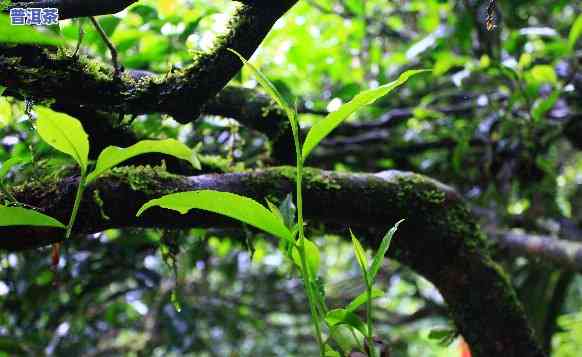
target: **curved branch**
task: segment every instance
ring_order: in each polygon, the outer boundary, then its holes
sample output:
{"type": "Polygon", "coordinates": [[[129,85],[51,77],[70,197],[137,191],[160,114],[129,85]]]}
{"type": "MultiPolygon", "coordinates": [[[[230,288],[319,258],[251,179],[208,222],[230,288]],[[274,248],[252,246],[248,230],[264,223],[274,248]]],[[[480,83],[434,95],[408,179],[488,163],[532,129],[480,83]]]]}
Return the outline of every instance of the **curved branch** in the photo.
{"type": "MultiPolygon", "coordinates": [[[[309,169],[305,174],[306,216],[312,224],[319,221],[332,229],[352,227],[357,233],[372,232],[364,241],[371,248],[377,247],[385,230],[398,219],[407,218],[394,241],[393,257],[409,266],[435,284],[447,302],[459,330],[471,345],[475,356],[544,356],[535,341],[522,309],[508,280],[489,256],[486,242],[479,228],[458,194],[450,188],[436,181],[416,174],[392,171],[375,174],[360,174],[338,173],[309,169]]],[[[294,188],[294,169],[287,167],[231,174],[181,177],[142,167],[118,169],[99,179],[87,190],[80,212],[76,231],[86,233],[117,227],[178,227],[239,225],[223,217],[195,210],[183,216],[163,209],[150,209],[140,218],[135,217],[138,208],[148,200],[168,193],[189,190],[212,189],[242,194],[263,201],[265,197],[283,197],[294,188]],[[105,207],[100,207],[92,199],[97,190],[105,207]],[[101,208],[112,219],[108,220],[101,215],[101,208]]],[[[14,194],[21,202],[43,208],[44,212],[62,220],[69,214],[78,178],[67,178],[51,182],[33,182],[14,189],[14,194]]],[[[15,229],[3,229],[0,247],[7,249],[29,248],[62,239],[58,232],[15,229]]]]}
{"type": "Polygon", "coordinates": [[[194,58],[194,63],[183,70],[170,73],[164,76],[134,76],[130,73],[125,74],[120,78],[115,78],[112,69],[94,61],[57,55],[49,50],[34,46],[0,44],[0,84],[8,88],[7,94],[28,96],[41,100],[49,100],[53,99],[62,104],[81,105],[96,110],[129,114],[140,114],[156,112],[172,115],[178,122],[185,123],[196,119],[200,113],[202,105],[215,96],[242,67],[241,61],[226,49],[232,48],[248,59],[269,32],[275,21],[295,4],[297,0],[281,0],[270,6],[239,5],[230,21],[227,33],[217,38],[213,49],[194,58]]]}

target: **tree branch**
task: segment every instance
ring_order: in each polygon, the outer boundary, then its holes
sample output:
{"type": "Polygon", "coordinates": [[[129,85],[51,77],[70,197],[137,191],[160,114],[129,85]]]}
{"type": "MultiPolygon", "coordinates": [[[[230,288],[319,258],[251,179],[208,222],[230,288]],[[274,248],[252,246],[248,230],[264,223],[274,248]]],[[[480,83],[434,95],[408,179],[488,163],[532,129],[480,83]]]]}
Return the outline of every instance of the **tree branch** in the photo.
{"type": "MultiPolygon", "coordinates": [[[[460,331],[472,347],[474,356],[544,356],[535,341],[521,306],[500,267],[491,260],[484,237],[459,195],[450,188],[436,181],[416,174],[392,171],[375,174],[359,174],[337,173],[310,169],[305,172],[305,196],[306,216],[311,224],[322,223],[331,229],[346,230],[349,225],[356,233],[371,232],[363,241],[370,247],[377,248],[384,232],[398,219],[407,218],[397,235],[391,254],[435,284],[449,305],[453,317],[460,331]]],[[[75,231],[79,233],[88,233],[116,227],[160,227],[179,228],[199,226],[240,226],[231,220],[213,214],[196,211],[181,215],[162,209],[150,209],[140,218],[135,217],[138,208],[148,200],[168,193],[191,190],[212,189],[242,194],[263,201],[265,197],[283,197],[294,188],[294,169],[287,167],[231,174],[181,177],[142,167],[117,169],[93,183],[86,192],[75,231]],[[91,199],[96,190],[105,206],[101,207],[91,199]],[[107,220],[100,213],[102,208],[111,219],[107,220]]],[[[41,208],[46,213],[64,221],[70,211],[78,178],[68,177],[57,181],[32,182],[14,189],[14,193],[19,201],[41,208]]],[[[62,239],[62,231],[4,228],[0,233],[0,247],[6,249],[24,249],[42,245],[62,239]]]]}
{"type": "Polygon", "coordinates": [[[568,241],[547,236],[535,235],[510,231],[508,232],[496,232],[490,235],[497,243],[502,248],[508,249],[512,254],[517,255],[526,256],[532,258],[541,258],[545,261],[551,262],[560,268],[575,272],[582,273],[582,244],[578,242],[568,241]]]}
{"type": "Polygon", "coordinates": [[[114,78],[111,68],[97,62],[58,55],[48,49],[32,46],[0,44],[0,84],[9,88],[6,93],[11,96],[17,92],[24,96],[28,96],[41,100],[53,100],[65,104],[81,105],[96,110],[129,114],[140,114],[156,112],[170,114],[182,124],[196,119],[200,113],[202,105],[215,96],[242,67],[240,60],[226,49],[232,48],[248,59],[260,44],[278,18],[295,4],[297,0],[284,0],[267,7],[240,5],[230,20],[227,33],[217,38],[213,49],[195,58],[194,63],[183,70],[169,73],[164,76],[133,76],[128,73],[119,78],[114,78]]]}

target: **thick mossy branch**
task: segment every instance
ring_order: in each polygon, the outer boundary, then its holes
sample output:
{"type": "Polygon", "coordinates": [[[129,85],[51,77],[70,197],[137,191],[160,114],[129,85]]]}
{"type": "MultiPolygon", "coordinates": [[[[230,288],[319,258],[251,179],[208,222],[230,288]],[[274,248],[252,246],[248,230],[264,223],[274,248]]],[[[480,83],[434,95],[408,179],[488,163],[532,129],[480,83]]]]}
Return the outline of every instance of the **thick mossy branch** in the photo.
{"type": "MultiPolygon", "coordinates": [[[[478,226],[457,193],[436,181],[419,175],[394,171],[372,174],[337,173],[310,169],[306,171],[304,180],[306,216],[310,225],[323,224],[330,230],[346,231],[349,226],[359,235],[366,236],[365,243],[372,248],[377,247],[384,232],[397,220],[406,218],[396,236],[391,254],[435,284],[449,305],[454,319],[460,331],[471,345],[474,356],[544,356],[535,342],[522,309],[505,275],[489,256],[486,242],[478,226]]],[[[139,218],[134,217],[140,206],[148,200],[168,193],[191,190],[212,189],[236,193],[252,197],[261,202],[266,198],[281,199],[294,189],[294,168],[284,167],[241,173],[187,177],[175,176],[149,168],[124,168],[115,170],[97,181],[86,190],[75,231],[85,233],[96,232],[115,227],[162,227],[171,228],[221,226],[238,226],[237,222],[212,214],[196,211],[181,215],[168,210],[152,208],[139,218]],[[92,198],[96,189],[104,205],[99,205],[92,198]]],[[[19,202],[42,208],[45,213],[65,221],[70,211],[77,182],[76,177],[50,182],[33,182],[13,189],[19,202]]],[[[58,232],[5,229],[0,240],[0,247],[7,249],[23,249],[47,244],[61,238],[58,232]]]]}
{"type": "Polygon", "coordinates": [[[44,49],[34,46],[17,46],[0,44],[0,84],[8,88],[7,93],[42,100],[54,100],[59,103],[84,106],[91,109],[129,114],[158,113],[170,114],[177,120],[184,123],[196,119],[202,105],[215,96],[242,67],[240,60],[226,49],[231,48],[249,58],[268,33],[276,20],[295,4],[296,0],[277,1],[277,6],[266,7],[243,5],[239,5],[232,16],[226,33],[216,39],[214,49],[197,56],[192,64],[183,70],[173,72],[163,76],[132,76],[131,72],[125,74],[119,79],[114,77],[112,69],[95,61],[64,56],[48,49],[44,49]]]}

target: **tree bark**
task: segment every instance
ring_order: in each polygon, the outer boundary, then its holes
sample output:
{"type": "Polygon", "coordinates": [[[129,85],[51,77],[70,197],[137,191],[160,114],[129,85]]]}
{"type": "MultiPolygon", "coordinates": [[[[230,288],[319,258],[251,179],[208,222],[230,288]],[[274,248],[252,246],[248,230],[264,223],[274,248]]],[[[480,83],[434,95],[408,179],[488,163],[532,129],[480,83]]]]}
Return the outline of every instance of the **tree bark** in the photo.
{"type": "MultiPolygon", "coordinates": [[[[330,230],[346,231],[349,226],[363,238],[365,244],[373,249],[378,246],[384,233],[397,220],[406,218],[394,240],[390,255],[428,279],[436,286],[450,307],[451,314],[460,332],[470,344],[474,356],[544,356],[534,338],[525,316],[507,277],[502,270],[490,257],[486,240],[462,199],[454,190],[434,180],[417,174],[393,171],[375,174],[338,173],[309,169],[305,172],[304,191],[306,217],[310,225],[323,224],[330,230]]],[[[294,168],[285,167],[240,173],[205,175],[190,177],[175,176],[149,167],[116,169],[98,180],[86,191],[75,230],[78,233],[92,233],[110,228],[133,227],[160,227],[173,228],[219,226],[232,226],[238,223],[220,216],[195,210],[183,215],[170,211],[156,208],[149,210],[140,218],[134,217],[139,207],[150,199],[166,194],[191,190],[212,189],[246,195],[264,203],[265,197],[281,199],[294,188],[294,168]],[[100,200],[92,198],[98,193],[100,200]],[[103,201],[102,207],[95,201],[103,201]]],[[[78,178],[68,177],[60,180],[32,182],[14,189],[14,194],[19,201],[39,208],[64,222],[69,215],[78,178]]],[[[0,249],[26,249],[62,240],[62,231],[4,228],[0,233],[0,249]]]]}

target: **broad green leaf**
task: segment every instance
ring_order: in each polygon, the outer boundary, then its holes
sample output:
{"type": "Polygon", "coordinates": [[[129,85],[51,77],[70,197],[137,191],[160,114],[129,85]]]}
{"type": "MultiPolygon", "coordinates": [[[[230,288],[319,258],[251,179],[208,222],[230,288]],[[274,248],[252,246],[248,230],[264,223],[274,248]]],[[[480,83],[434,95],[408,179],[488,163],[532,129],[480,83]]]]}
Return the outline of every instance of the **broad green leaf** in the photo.
{"type": "Polygon", "coordinates": [[[3,43],[31,44],[48,45],[60,46],[64,43],[60,38],[47,34],[41,32],[31,26],[15,26],[11,24],[9,16],[0,13],[0,42],[3,43]]]}
{"type": "Polygon", "coordinates": [[[369,271],[369,276],[372,283],[381,267],[383,261],[386,254],[388,250],[392,239],[399,226],[404,220],[400,220],[386,233],[380,245],[380,246],[373,259],[373,261],[369,271]]]}
{"type": "Polygon", "coordinates": [[[276,236],[287,240],[291,240],[291,233],[279,218],[259,203],[249,198],[231,193],[209,190],[184,192],[166,195],[160,198],[149,201],[141,207],[137,214],[138,217],[146,210],[152,207],[156,206],[177,211],[183,214],[187,213],[190,209],[199,209],[208,211],[227,216],[256,227],[276,236]]]}
{"type": "Polygon", "coordinates": [[[81,124],[78,120],[62,113],[58,113],[43,107],[38,107],[36,110],[38,117],[36,124],[38,133],[43,140],[56,149],[73,157],[77,162],[81,168],[82,172],[86,171],[88,163],[89,144],[88,137],[81,124]]]}
{"type": "Polygon", "coordinates": [[[13,167],[17,165],[25,163],[29,161],[28,159],[19,157],[14,157],[16,158],[11,158],[4,162],[0,164],[0,181],[6,176],[11,169],[13,167]]]}
{"type": "Polygon", "coordinates": [[[109,169],[123,162],[136,156],[148,153],[160,153],[173,156],[190,162],[195,168],[200,169],[200,164],[191,149],[182,143],[174,139],[168,139],[164,140],[144,140],[126,148],[122,148],[114,146],[110,146],[102,151],[97,160],[95,169],[87,178],[87,184],[109,169]]]}
{"type": "MultiPolygon", "coordinates": [[[[315,243],[308,239],[304,240],[305,245],[306,263],[310,273],[313,278],[317,277],[320,265],[320,254],[319,249],[315,243]]],[[[299,246],[295,246],[292,252],[292,256],[293,260],[297,266],[301,269],[301,260],[299,252],[299,246]]]]}
{"type": "MultiPolygon", "coordinates": [[[[345,311],[346,310],[350,312],[355,312],[361,305],[365,304],[368,300],[368,298],[367,291],[365,291],[359,295],[350,302],[348,306],[345,307],[345,311]]],[[[383,296],[384,296],[384,292],[381,290],[377,288],[372,288],[372,299],[379,298],[383,296]]]]}
{"type": "Polygon", "coordinates": [[[54,218],[32,210],[19,207],[8,207],[0,205],[0,226],[40,226],[49,227],[66,228],[63,224],[54,218]]]}
{"type": "Polygon", "coordinates": [[[411,77],[417,74],[429,71],[431,70],[409,70],[400,75],[399,79],[374,89],[364,91],[355,96],[351,101],[343,105],[336,111],[329,114],[323,119],[315,123],[308,133],[303,146],[303,160],[305,161],[313,149],[338,126],[345,120],[362,107],[373,103],[378,99],[386,95],[406,82],[411,77]]]}
{"type": "Polygon", "coordinates": [[[366,282],[366,284],[370,284],[370,280],[368,274],[368,263],[366,255],[364,250],[361,244],[351,230],[350,230],[354,251],[357,260],[366,282]]]}
{"type": "Polygon", "coordinates": [[[580,14],[576,19],[569,33],[568,42],[568,44],[570,51],[574,51],[576,43],[582,34],[582,14],[580,14]]]}
{"type": "Polygon", "coordinates": [[[367,335],[367,328],[363,321],[354,313],[346,310],[347,309],[335,309],[330,311],[326,314],[325,319],[328,325],[332,327],[344,324],[350,326],[354,328],[360,332],[365,336],[367,335]]]}

